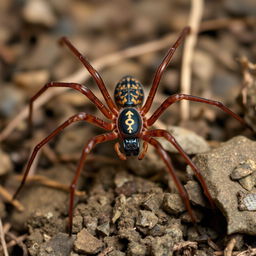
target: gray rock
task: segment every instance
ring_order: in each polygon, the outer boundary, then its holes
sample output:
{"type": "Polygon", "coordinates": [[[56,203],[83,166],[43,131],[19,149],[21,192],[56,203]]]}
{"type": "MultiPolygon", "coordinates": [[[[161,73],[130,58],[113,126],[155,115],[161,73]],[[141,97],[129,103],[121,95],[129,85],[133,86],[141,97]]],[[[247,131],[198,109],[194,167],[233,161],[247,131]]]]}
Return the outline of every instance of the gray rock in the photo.
{"type": "Polygon", "coordinates": [[[254,185],[254,181],[252,176],[250,175],[248,176],[247,176],[243,178],[240,179],[239,182],[242,187],[247,190],[250,191],[253,189],[254,185]]]}
{"type": "Polygon", "coordinates": [[[251,174],[255,171],[256,171],[256,163],[253,161],[249,159],[247,160],[242,162],[236,167],[234,169],[231,173],[230,177],[234,180],[238,180],[247,176],[251,174]]]}
{"type": "MultiPolygon", "coordinates": [[[[180,145],[187,154],[196,154],[200,153],[207,152],[210,148],[208,144],[205,139],[193,132],[184,128],[173,126],[171,126],[166,129],[175,137],[175,138],[180,145]]],[[[166,139],[159,138],[159,140],[165,149],[170,152],[177,153],[177,150],[173,147],[171,143],[165,140],[166,139]]]]}
{"type": "Polygon", "coordinates": [[[61,233],[58,234],[47,242],[41,245],[40,250],[39,248],[38,256],[69,256],[72,249],[74,239],[67,234],[61,233]]]}
{"type": "Polygon", "coordinates": [[[34,24],[39,24],[51,27],[57,22],[56,18],[50,4],[46,1],[38,0],[30,0],[29,2],[28,0],[23,10],[23,18],[28,22],[34,24]]]}
{"type": "Polygon", "coordinates": [[[189,197],[192,202],[196,204],[204,207],[206,206],[206,202],[204,196],[203,198],[203,193],[201,188],[197,181],[195,181],[191,180],[190,182],[189,180],[185,186],[186,190],[188,193],[189,197]]]}
{"type": "Polygon", "coordinates": [[[77,237],[74,243],[74,250],[79,253],[91,254],[95,254],[100,251],[100,250],[103,246],[103,245],[102,241],[101,241],[89,233],[86,229],[82,229],[77,235],[77,237]]]}
{"type": "Polygon", "coordinates": [[[182,212],[186,210],[184,203],[180,196],[177,194],[166,193],[163,200],[163,206],[162,206],[165,211],[171,214],[177,214],[182,212]]]}
{"type": "Polygon", "coordinates": [[[163,195],[158,193],[150,193],[145,199],[145,200],[142,204],[143,207],[147,210],[155,212],[158,210],[162,203],[163,197],[163,195]]]}
{"type": "Polygon", "coordinates": [[[140,210],[140,212],[139,216],[137,220],[137,225],[141,226],[142,227],[149,227],[147,228],[151,229],[157,224],[158,220],[158,218],[153,212],[145,210],[140,210]]]}
{"type": "Polygon", "coordinates": [[[239,211],[238,206],[238,200],[237,195],[238,191],[245,191],[240,184],[230,179],[230,175],[234,168],[240,163],[249,159],[256,161],[256,143],[244,137],[240,136],[234,138],[209,152],[197,155],[194,160],[195,163],[201,171],[212,197],[226,218],[228,226],[227,231],[228,234],[237,233],[244,233],[254,235],[256,234],[256,216],[254,212],[243,211],[239,211]]]}
{"type": "Polygon", "coordinates": [[[238,194],[238,204],[239,210],[244,211],[256,211],[256,193],[247,193],[243,191],[239,191],[238,194]]]}
{"type": "Polygon", "coordinates": [[[142,256],[146,255],[146,253],[147,249],[145,245],[135,242],[130,242],[128,246],[128,255],[131,256],[142,256]]]}
{"type": "Polygon", "coordinates": [[[12,163],[8,154],[7,154],[0,149],[0,176],[6,175],[9,171],[13,168],[12,163]]]}

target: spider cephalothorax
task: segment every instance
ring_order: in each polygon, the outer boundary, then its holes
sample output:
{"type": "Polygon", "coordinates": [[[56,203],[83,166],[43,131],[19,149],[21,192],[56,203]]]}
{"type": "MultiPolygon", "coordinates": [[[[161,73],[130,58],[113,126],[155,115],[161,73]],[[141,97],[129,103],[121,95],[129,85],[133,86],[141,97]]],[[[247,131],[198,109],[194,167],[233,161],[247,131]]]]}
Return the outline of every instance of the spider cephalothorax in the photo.
{"type": "Polygon", "coordinates": [[[36,94],[30,99],[29,120],[32,121],[33,102],[50,87],[68,87],[78,91],[85,95],[102,113],[110,121],[106,122],[92,115],[82,112],[71,117],[62,124],[43,140],[36,145],[30,157],[21,183],[14,196],[15,198],[25,183],[27,177],[31,166],[40,148],[47,143],[60,132],[65,128],[71,124],[78,121],[85,121],[108,131],[108,132],[91,138],[84,146],[75,174],[70,186],[69,225],[69,232],[72,233],[74,194],[77,182],[85,162],[87,156],[94,147],[98,144],[104,142],[118,139],[123,142],[124,154],[120,150],[120,145],[118,141],[114,147],[120,159],[125,160],[126,156],[137,155],[140,160],[145,156],[148,144],[153,146],[166,165],[168,171],[172,177],[177,188],[194,223],[196,220],[190,204],[188,194],[179,180],[174,170],[169,156],[155,137],[162,137],[172,144],[182,156],[193,171],[203,188],[204,193],[214,208],[214,203],[203,178],[199,171],[169,131],[157,129],[150,129],[160,116],[170,105],[181,100],[189,100],[214,105],[244,124],[244,120],[229,109],[219,102],[190,95],[182,94],[178,94],[170,95],[155,111],[148,119],[145,115],[148,113],[152,104],[160,81],[163,73],[170,61],[176,49],[188,33],[190,29],[186,26],[177,40],[170,48],[167,54],[156,71],[152,85],[148,96],[144,105],[142,106],[144,95],[142,85],[134,78],[130,76],[126,76],[121,79],[116,86],[114,96],[115,102],[112,100],[100,75],[71,43],[67,38],[63,38],[59,41],[68,47],[79,59],[87,69],[98,86],[106,102],[107,106],[100,101],[93,93],[90,89],[83,85],[75,83],[70,83],[52,82],[47,84],[36,94]],[[143,140],[143,148],[140,153],[140,140],[143,140]]]}

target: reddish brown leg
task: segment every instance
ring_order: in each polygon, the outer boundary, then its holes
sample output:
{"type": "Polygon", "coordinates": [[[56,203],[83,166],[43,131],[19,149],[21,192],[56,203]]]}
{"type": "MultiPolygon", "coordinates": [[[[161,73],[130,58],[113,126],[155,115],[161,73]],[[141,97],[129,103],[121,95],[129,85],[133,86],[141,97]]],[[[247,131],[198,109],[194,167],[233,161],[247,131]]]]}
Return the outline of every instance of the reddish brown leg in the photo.
{"type": "Polygon", "coordinates": [[[115,132],[111,132],[111,133],[104,134],[96,136],[89,141],[83,149],[81,157],[78,164],[74,178],[70,186],[70,197],[69,216],[69,232],[70,236],[72,234],[73,214],[74,198],[74,194],[79,176],[80,176],[80,174],[87,156],[90,152],[96,145],[97,144],[116,139],[118,136],[119,135],[115,132]]]}
{"type": "Polygon", "coordinates": [[[114,115],[110,112],[108,108],[106,108],[102,102],[95,96],[89,88],[80,84],[74,83],[50,82],[52,83],[48,83],[42,88],[30,99],[29,108],[29,117],[28,122],[29,120],[29,124],[30,130],[32,127],[32,122],[33,108],[33,104],[35,100],[49,88],[52,87],[66,87],[74,89],[80,92],[90,99],[103,114],[109,119],[113,120],[114,115]]]}
{"type": "Polygon", "coordinates": [[[83,120],[100,127],[106,130],[112,130],[114,125],[110,123],[107,123],[100,119],[91,115],[84,113],[80,113],[71,117],[61,125],[57,128],[49,135],[38,144],[35,147],[29,159],[24,175],[19,187],[18,188],[13,197],[14,200],[24,185],[30,169],[33,162],[37,154],[41,147],[47,143],[65,128],[71,124],[75,122],[83,120]]]}
{"type": "Polygon", "coordinates": [[[179,37],[172,47],[170,48],[162,62],[159,66],[155,74],[152,86],[151,88],[145,104],[142,108],[141,113],[144,116],[149,110],[151,106],[157,90],[159,83],[163,73],[171,60],[172,57],[174,53],[180,44],[184,39],[187,34],[189,33],[190,29],[190,27],[185,27],[181,33],[179,37]]]}
{"type": "Polygon", "coordinates": [[[190,167],[191,167],[200,183],[201,184],[204,191],[204,193],[208,199],[212,208],[215,208],[215,205],[213,200],[210,194],[204,179],[198,169],[181,147],[173,136],[168,132],[164,130],[157,129],[157,130],[146,131],[145,134],[149,136],[156,137],[163,137],[167,140],[175,147],[185,160],[190,167]]]}
{"type": "Polygon", "coordinates": [[[147,152],[148,146],[148,144],[145,140],[143,143],[143,149],[141,153],[139,154],[138,159],[141,160],[144,158],[147,152]]]}
{"type": "Polygon", "coordinates": [[[183,200],[191,218],[194,223],[196,223],[196,219],[191,207],[188,195],[186,191],[175,173],[174,169],[172,165],[171,160],[166,152],[158,141],[152,138],[147,135],[142,135],[142,139],[146,141],[150,144],[154,146],[162,159],[165,163],[167,167],[169,173],[172,177],[177,188],[179,192],[181,197],[183,200]]]}
{"type": "Polygon", "coordinates": [[[114,148],[118,156],[121,160],[126,160],[127,158],[125,154],[120,151],[120,143],[118,142],[116,142],[114,148]]]}
{"type": "Polygon", "coordinates": [[[118,113],[116,106],[109,94],[103,81],[100,75],[90,64],[83,56],[75,47],[66,37],[62,37],[60,40],[61,45],[62,44],[65,44],[78,58],[83,64],[91,75],[94,80],[98,86],[108,106],[113,113],[116,114],[118,113]]]}
{"type": "Polygon", "coordinates": [[[211,105],[213,105],[219,108],[236,119],[241,123],[251,129],[245,122],[241,117],[236,114],[220,102],[195,96],[183,94],[175,94],[170,96],[160,105],[160,106],[152,115],[147,121],[146,125],[149,127],[153,125],[154,123],[165,110],[172,104],[178,101],[182,100],[186,100],[204,103],[211,105]]]}

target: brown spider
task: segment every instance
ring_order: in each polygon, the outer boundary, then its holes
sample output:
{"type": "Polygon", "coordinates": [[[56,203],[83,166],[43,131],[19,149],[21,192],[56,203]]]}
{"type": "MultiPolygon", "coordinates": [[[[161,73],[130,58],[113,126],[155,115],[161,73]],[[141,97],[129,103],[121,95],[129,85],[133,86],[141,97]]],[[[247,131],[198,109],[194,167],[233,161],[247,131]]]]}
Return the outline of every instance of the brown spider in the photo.
{"type": "Polygon", "coordinates": [[[189,32],[191,28],[185,27],[177,40],[172,47],[168,50],[167,54],[156,71],[151,89],[144,105],[142,106],[144,95],[142,85],[134,78],[130,76],[125,76],[117,83],[114,94],[115,102],[111,98],[101,77],[98,73],[72,44],[66,37],[61,38],[60,42],[68,47],[79,59],[89,72],[99,88],[107,104],[107,107],[96,97],[90,89],[83,85],[75,83],[68,83],[52,82],[47,84],[37,93],[30,99],[29,118],[30,124],[32,119],[33,105],[34,101],[50,87],[67,87],[72,88],[80,92],[90,99],[110,122],[106,122],[92,115],[82,112],[71,117],[62,124],[49,135],[36,145],[30,157],[22,180],[14,196],[16,197],[24,185],[31,166],[40,148],[47,143],[65,128],[71,124],[78,121],[85,121],[107,130],[109,132],[93,137],[84,147],[74,177],[70,186],[69,225],[69,231],[71,236],[72,230],[74,195],[76,185],[87,156],[90,152],[97,144],[112,140],[119,139],[123,144],[123,152],[121,151],[119,141],[115,145],[115,151],[121,160],[125,160],[127,156],[136,155],[139,159],[143,159],[147,151],[148,143],[154,147],[166,165],[168,171],[172,177],[190,215],[194,224],[196,220],[190,204],[188,194],[175,173],[170,157],[160,144],[154,137],[162,137],[169,141],[178,151],[192,169],[195,175],[201,184],[205,194],[209,201],[212,207],[214,207],[214,202],[210,194],[206,184],[198,169],[174,138],[168,131],[157,129],[149,130],[159,117],[169,106],[178,101],[183,100],[187,100],[204,103],[216,106],[236,119],[241,123],[246,125],[243,119],[226,107],[220,102],[184,94],[175,94],[168,97],[152,115],[150,118],[145,117],[151,106],[162,75],[177,48],[189,32]],[[143,140],[143,147],[140,152],[140,140],[143,140]]]}

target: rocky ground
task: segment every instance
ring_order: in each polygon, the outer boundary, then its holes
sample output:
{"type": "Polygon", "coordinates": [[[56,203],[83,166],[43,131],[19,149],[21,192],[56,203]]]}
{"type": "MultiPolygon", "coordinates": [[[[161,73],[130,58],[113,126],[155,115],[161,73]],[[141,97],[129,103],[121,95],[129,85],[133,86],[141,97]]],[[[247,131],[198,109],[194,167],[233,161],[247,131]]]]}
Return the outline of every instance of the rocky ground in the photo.
{"type": "MultiPolygon", "coordinates": [[[[80,178],[75,199],[72,236],[68,236],[68,223],[69,187],[83,146],[92,136],[102,133],[101,129],[89,125],[75,124],[42,148],[32,167],[27,183],[15,202],[10,201],[21,179],[20,175],[34,146],[62,122],[75,113],[84,111],[103,118],[101,113],[81,94],[61,88],[47,90],[37,101],[33,117],[33,136],[27,125],[27,111],[22,109],[28,105],[29,99],[48,81],[76,82],[85,84],[101,99],[97,86],[76,58],[65,48],[60,47],[57,42],[61,36],[66,35],[99,71],[112,96],[117,81],[124,75],[132,75],[141,81],[147,94],[155,72],[167,49],[174,41],[183,27],[187,25],[190,11],[190,1],[125,1],[31,0],[0,0],[0,121],[0,217],[1,255],[7,255],[3,248],[8,248],[9,255],[77,255],[132,255],[136,256],[151,255],[200,255],[256,255],[256,154],[255,133],[225,113],[214,107],[198,103],[190,104],[190,120],[182,120],[179,102],[175,104],[161,116],[155,127],[171,132],[199,169],[205,181],[215,206],[212,207],[194,173],[172,146],[163,139],[159,139],[171,158],[179,178],[187,190],[197,223],[193,224],[184,204],[157,153],[150,147],[142,162],[133,157],[124,162],[118,159],[111,143],[100,144],[88,158],[80,178]]],[[[192,63],[192,85],[191,94],[220,101],[245,119],[247,124],[255,131],[256,77],[256,34],[255,21],[256,5],[254,0],[205,1],[199,35],[192,63]]],[[[177,51],[169,67],[163,75],[152,109],[156,108],[169,95],[180,92],[180,73],[183,45],[177,51]]]]}

